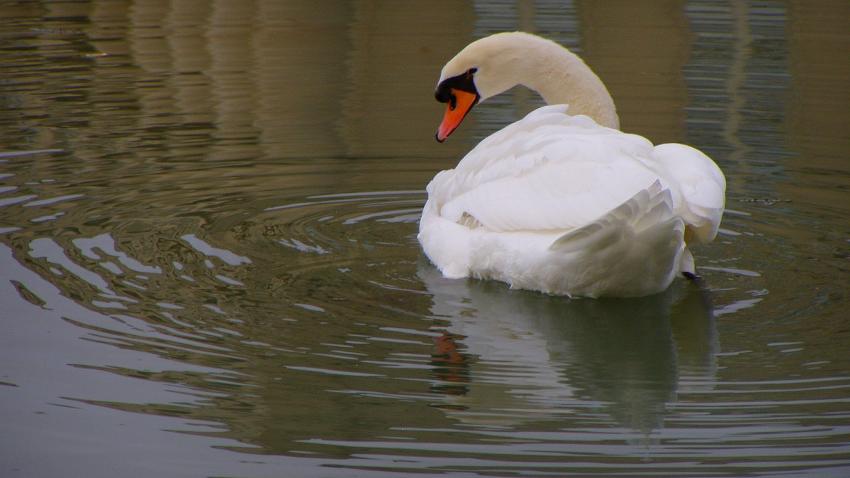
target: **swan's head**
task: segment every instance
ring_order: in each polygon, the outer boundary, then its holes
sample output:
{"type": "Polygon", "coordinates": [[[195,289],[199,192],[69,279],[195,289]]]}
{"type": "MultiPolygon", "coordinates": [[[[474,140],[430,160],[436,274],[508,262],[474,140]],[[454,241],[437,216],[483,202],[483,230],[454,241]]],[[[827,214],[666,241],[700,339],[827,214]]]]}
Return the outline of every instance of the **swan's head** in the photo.
{"type": "MultiPolygon", "coordinates": [[[[459,125],[474,105],[480,101],[481,96],[475,84],[475,76],[478,67],[469,67],[467,70],[457,75],[443,78],[443,74],[435,92],[435,97],[439,102],[447,104],[443,119],[436,133],[437,142],[443,142],[459,125]]],[[[443,68],[444,75],[447,69],[443,68]]]]}
{"type": "Polygon", "coordinates": [[[527,68],[529,48],[539,47],[541,42],[552,43],[537,36],[520,32],[507,32],[484,37],[469,44],[443,67],[435,93],[437,101],[448,104],[445,113],[436,135],[437,141],[442,142],[454,131],[473,107],[478,103],[490,97],[498,94],[518,84],[527,68]]]}
{"type": "Polygon", "coordinates": [[[587,115],[603,126],[619,129],[619,121],[613,100],[601,80],[579,57],[555,42],[525,32],[505,32],[484,37],[469,44],[443,67],[435,94],[437,100],[448,105],[436,136],[438,141],[443,142],[459,125],[475,105],[516,85],[521,84],[539,93],[547,104],[568,104],[572,115],[580,114],[587,115]]]}

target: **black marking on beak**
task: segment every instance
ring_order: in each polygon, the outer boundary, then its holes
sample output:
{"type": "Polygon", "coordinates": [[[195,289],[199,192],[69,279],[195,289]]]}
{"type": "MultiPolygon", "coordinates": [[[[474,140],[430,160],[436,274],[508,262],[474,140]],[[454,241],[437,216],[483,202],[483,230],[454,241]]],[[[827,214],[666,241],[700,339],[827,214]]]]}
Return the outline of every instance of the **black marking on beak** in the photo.
{"type": "Polygon", "coordinates": [[[471,68],[463,74],[448,78],[444,80],[440,83],[435,91],[435,97],[438,102],[443,103],[450,103],[450,108],[454,110],[457,101],[455,97],[451,92],[452,88],[475,94],[478,98],[479,95],[474,83],[474,75],[477,71],[477,68],[471,68]]]}

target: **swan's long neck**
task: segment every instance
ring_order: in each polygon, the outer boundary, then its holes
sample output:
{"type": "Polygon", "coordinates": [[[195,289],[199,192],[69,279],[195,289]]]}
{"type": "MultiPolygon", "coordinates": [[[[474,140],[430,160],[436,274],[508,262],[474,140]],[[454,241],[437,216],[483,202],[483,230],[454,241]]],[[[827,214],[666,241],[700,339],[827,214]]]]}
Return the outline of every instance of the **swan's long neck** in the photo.
{"type": "Polygon", "coordinates": [[[469,67],[476,67],[475,83],[482,100],[500,93],[516,85],[521,84],[538,92],[548,104],[569,104],[569,114],[583,114],[589,116],[601,125],[619,129],[619,121],[613,99],[600,79],[578,56],[556,43],[531,34],[519,32],[509,32],[496,34],[477,40],[466,47],[444,67],[441,81],[445,78],[464,72],[469,67]]]}
{"type": "Polygon", "coordinates": [[[569,114],[583,114],[589,116],[603,126],[619,129],[619,120],[614,102],[606,87],[596,74],[576,55],[561,46],[544,39],[541,46],[530,50],[536,54],[529,53],[527,67],[520,73],[523,77],[518,83],[538,92],[548,104],[569,104],[569,114]]]}

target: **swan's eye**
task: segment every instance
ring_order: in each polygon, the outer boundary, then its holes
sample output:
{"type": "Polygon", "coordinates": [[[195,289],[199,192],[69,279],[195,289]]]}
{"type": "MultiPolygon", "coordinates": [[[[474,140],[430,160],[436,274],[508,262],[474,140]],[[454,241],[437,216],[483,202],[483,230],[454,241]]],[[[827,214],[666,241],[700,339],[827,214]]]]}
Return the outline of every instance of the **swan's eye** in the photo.
{"type": "Polygon", "coordinates": [[[473,75],[477,72],[477,68],[473,67],[468,70],[466,74],[467,79],[472,79],[473,75]]]}

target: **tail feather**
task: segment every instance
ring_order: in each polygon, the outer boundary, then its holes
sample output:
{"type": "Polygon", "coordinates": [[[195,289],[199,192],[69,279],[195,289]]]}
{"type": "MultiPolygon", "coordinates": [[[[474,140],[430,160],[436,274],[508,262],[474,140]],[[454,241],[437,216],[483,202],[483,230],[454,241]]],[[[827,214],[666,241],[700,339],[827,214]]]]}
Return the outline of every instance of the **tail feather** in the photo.
{"type": "Polygon", "coordinates": [[[689,229],[689,243],[708,243],[716,236],[725,206],[725,192],[726,184],[724,175],[717,165],[705,154],[689,146],[680,144],[663,144],[655,147],[652,152],[653,161],[664,168],[664,175],[671,183],[679,185],[681,204],[677,214],[683,218],[689,229]]]}

